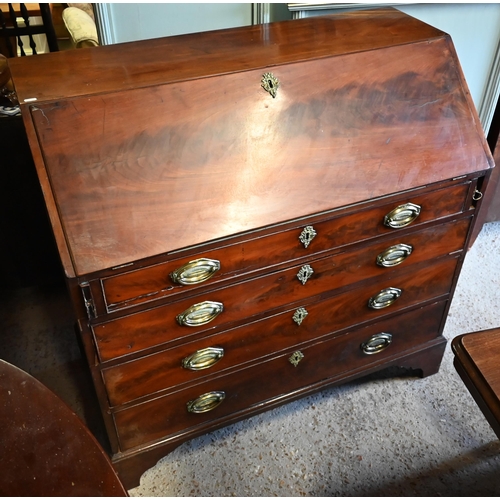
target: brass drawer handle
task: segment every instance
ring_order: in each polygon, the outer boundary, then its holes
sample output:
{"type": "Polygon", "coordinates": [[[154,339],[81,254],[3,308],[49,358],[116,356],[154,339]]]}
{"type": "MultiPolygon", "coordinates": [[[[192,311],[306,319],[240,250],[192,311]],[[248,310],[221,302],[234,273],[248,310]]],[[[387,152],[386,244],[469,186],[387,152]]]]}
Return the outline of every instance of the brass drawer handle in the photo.
{"type": "Polygon", "coordinates": [[[199,350],[183,359],[182,364],[183,368],[194,371],[200,371],[211,367],[217,363],[224,355],[224,349],[215,347],[210,347],[203,349],[199,350]]]}
{"type": "Polygon", "coordinates": [[[389,306],[395,302],[402,294],[402,290],[394,287],[389,287],[381,291],[369,299],[368,306],[373,309],[382,309],[389,306]]]}
{"type": "Polygon", "coordinates": [[[171,273],[170,274],[171,279],[176,283],[184,285],[191,285],[200,283],[205,281],[212,277],[216,272],[220,270],[220,261],[206,258],[200,258],[189,262],[180,267],[171,273]]]}
{"type": "Polygon", "coordinates": [[[201,395],[195,399],[187,403],[187,409],[189,413],[204,413],[210,411],[214,409],[222,403],[226,396],[224,391],[214,391],[201,395]]]}
{"type": "Polygon", "coordinates": [[[216,318],[223,310],[223,304],[218,302],[204,301],[204,302],[192,305],[182,313],[176,316],[177,322],[182,326],[192,326],[192,327],[204,325],[216,318]]]}
{"type": "Polygon", "coordinates": [[[306,226],[302,231],[299,237],[300,242],[303,244],[304,248],[307,248],[311,242],[315,237],[317,234],[316,230],[311,226],[306,226]]]}
{"type": "Polygon", "coordinates": [[[421,206],[411,203],[407,203],[397,207],[387,214],[384,218],[384,225],[391,228],[402,228],[407,226],[411,224],[419,215],[421,210],[421,206]]]}
{"type": "Polygon", "coordinates": [[[382,333],[384,332],[372,335],[367,341],[363,342],[360,346],[361,350],[366,354],[375,354],[380,352],[387,348],[392,342],[392,335],[389,333],[382,333]]]}
{"type": "Polygon", "coordinates": [[[377,265],[384,267],[393,267],[398,265],[402,263],[412,252],[413,248],[411,245],[402,244],[398,244],[388,248],[382,252],[378,255],[376,261],[377,265]]]}

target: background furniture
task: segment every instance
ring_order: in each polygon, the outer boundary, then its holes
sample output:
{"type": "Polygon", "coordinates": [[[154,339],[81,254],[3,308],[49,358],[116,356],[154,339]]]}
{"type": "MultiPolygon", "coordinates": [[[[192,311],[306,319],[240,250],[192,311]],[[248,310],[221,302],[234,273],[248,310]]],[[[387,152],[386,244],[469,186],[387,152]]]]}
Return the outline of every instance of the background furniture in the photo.
{"type": "Polygon", "coordinates": [[[499,367],[500,351],[500,328],[462,335],[455,338],[452,342],[452,348],[455,355],[454,364],[459,374],[496,434],[500,439],[500,371],[499,367]]]}
{"type": "Polygon", "coordinates": [[[425,376],[438,371],[446,342],[441,333],[469,239],[493,163],[449,36],[392,9],[249,27],[51,54],[49,67],[43,73],[35,57],[12,61],[11,69],[41,183],[112,448],[113,462],[127,488],[136,485],[142,472],[184,440],[326,387],[394,365],[416,368],[425,376]]]}
{"type": "Polygon", "coordinates": [[[21,56],[26,56],[25,46],[21,37],[28,37],[30,47],[33,55],[37,55],[37,50],[34,36],[42,34],[46,36],[48,46],[50,51],[54,52],[58,51],[58,44],[53,24],[51,11],[49,3],[31,4],[18,3],[20,4],[7,3],[9,4],[0,4],[0,39],[4,42],[0,45],[1,53],[8,57],[13,57],[17,56],[17,47],[19,47],[21,56]],[[42,19],[42,25],[34,25],[29,19],[35,15],[40,15],[42,19]],[[17,21],[20,16],[23,20],[23,26],[17,21]]]}
{"type": "Polygon", "coordinates": [[[16,367],[0,359],[0,423],[2,430],[2,453],[0,457],[0,491],[3,496],[13,497],[20,496],[93,496],[128,496],[120,482],[107,456],[93,436],[74,413],[56,396],[33,377],[16,367]]]}

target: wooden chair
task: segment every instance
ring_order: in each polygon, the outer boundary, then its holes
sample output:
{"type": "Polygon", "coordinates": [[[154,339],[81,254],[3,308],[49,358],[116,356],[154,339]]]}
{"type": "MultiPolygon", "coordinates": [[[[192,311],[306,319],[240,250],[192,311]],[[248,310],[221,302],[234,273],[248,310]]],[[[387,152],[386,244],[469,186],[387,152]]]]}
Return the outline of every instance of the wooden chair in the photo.
{"type": "Polygon", "coordinates": [[[33,25],[30,21],[30,13],[25,3],[15,4],[9,3],[7,4],[0,4],[0,32],[1,52],[7,57],[13,57],[17,56],[17,48],[18,46],[22,57],[26,55],[24,44],[22,37],[27,35],[33,56],[37,54],[36,43],[33,35],[45,34],[50,52],[58,51],[58,45],[56,35],[53,24],[51,11],[49,3],[43,3],[37,4],[39,7],[39,13],[43,21],[42,25],[33,25]],[[21,16],[24,22],[24,26],[20,26],[16,20],[21,16]],[[7,7],[6,12],[2,11],[7,7]]]}

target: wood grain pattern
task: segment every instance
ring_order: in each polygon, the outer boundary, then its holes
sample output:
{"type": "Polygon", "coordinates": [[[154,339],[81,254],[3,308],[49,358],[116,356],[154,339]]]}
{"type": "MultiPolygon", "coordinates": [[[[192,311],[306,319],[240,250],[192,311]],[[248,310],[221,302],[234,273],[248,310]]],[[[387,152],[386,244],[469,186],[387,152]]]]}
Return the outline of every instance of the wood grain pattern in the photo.
{"type": "Polygon", "coordinates": [[[151,88],[70,100],[32,107],[32,115],[41,143],[47,169],[76,272],[80,275],[294,218],[413,188],[416,183],[427,184],[489,168],[489,160],[472,120],[469,105],[445,40],[426,43],[335,57],[276,68],[275,73],[283,83],[275,100],[260,87],[261,71],[251,71],[151,88]],[[79,141],[74,142],[74,131],[79,130],[79,141]]]}
{"type": "MultiPolygon", "coordinates": [[[[225,311],[207,325],[195,327],[179,326],[174,317],[194,303],[192,298],[98,325],[93,327],[96,346],[101,362],[141,351],[151,347],[159,347],[173,341],[188,341],[205,332],[217,332],[216,328],[224,329],[249,320],[252,316],[269,315],[271,308],[282,307],[289,303],[296,307],[309,304],[315,295],[329,290],[327,283],[331,286],[331,280],[318,279],[314,287],[309,290],[296,279],[295,275],[297,268],[291,272],[273,274],[262,279],[263,285],[247,282],[219,290],[207,296],[200,296],[197,301],[208,300],[221,301],[225,307],[225,311]]],[[[387,313],[447,294],[450,288],[457,262],[456,258],[438,260],[416,271],[409,270],[367,282],[363,282],[363,274],[357,275],[358,287],[351,291],[346,291],[326,301],[323,306],[328,318],[332,318],[332,329],[345,327],[355,322],[374,320],[387,313]],[[396,302],[388,308],[375,311],[367,307],[368,299],[383,289],[392,286],[402,288],[404,292],[396,302]]]]}
{"type": "Polygon", "coordinates": [[[126,497],[127,493],[119,480],[106,453],[76,414],[59,398],[31,375],[0,359],[0,422],[2,430],[2,474],[0,474],[0,493],[6,497],[126,497]]]}
{"type": "Polygon", "coordinates": [[[16,84],[16,90],[21,102],[28,98],[36,98],[39,102],[82,95],[105,93],[123,89],[130,89],[254,69],[341,54],[350,53],[442,37],[443,32],[392,9],[381,9],[364,13],[350,13],[311,20],[307,19],[229,29],[85,49],[77,51],[63,51],[56,55],[46,54],[22,62],[15,60],[9,62],[16,84]]]}
{"type": "Polygon", "coordinates": [[[205,288],[224,282],[237,276],[241,279],[245,274],[288,263],[298,259],[305,261],[313,254],[317,256],[320,252],[338,250],[350,244],[360,243],[382,235],[396,235],[401,230],[389,228],[383,224],[384,216],[399,205],[409,202],[414,203],[422,207],[421,213],[411,225],[412,230],[428,222],[458,214],[465,209],[466,197],[471,183],[468,182],[423,194],[413,192],[404,198],[397,198],[374,208],[363,210],[360,206],[354,213],[312,223],[318,234],[306,249],[300,242],[299,236],[305,226],[303,219],[297,222],[295,227],[284,231],[278,226],[271,234],[262,236],[260,232],[251,232],[243,242],[238,238],[234,243],[232,239],[223,240],[220,247],[204,250],[196,248],[196,254],[160,264],[118,274],[102,279],[93,287],[96,304],[100,304],[98,295],[104,294],[105,310],[98,310],[98,315],[180,294],[194,294],[205,288]],[[215,259],[221,261],[221,269],[208,281],[198,285],[184,286],[175,284],[168,275],[186,262],[202,257],[215,259]]]}
{"type": "Polygon", "coordinates": [[[493,162],[449,36],[393,9],[381,9],[69,52],[11,65],[23,117],[78,318],[78,323],[110,440],[114,463],[128,488],[136,485],[141,473],[182,441],[330,385],[394,365],[420,369],[424,376],[437,372],[446,342],[441,334],[471,230],[481,205],[472,196],[487,184],[493,162]],[[201,255],[221,260],[222,269],[208,282],[191,287],[173,285],[168,276],[175,268],[201,255]],[[204,300],[223,302],[225,310],[209,323],[192,327],[178,325],[176,315],[204,300]],[[206,372],[189,372],[179,366],[183,357],[211,345],[223,346],[227,355],[206,372]],[[187,415],[185,403],[207,390],[227,390],[227,401],[211,413],[187,415]],[[405,229],[391,230],[381,221],[390,210],[408,201],[422,206],[420,216],[405,229]],[[377,255],[398,242],[413,245],[413,253],[396,268],[382,268],[375,263],[377,255]],[[396,334],[393,345],[371,357],[360,352],[359,343],[380,330],[396,334]],[[368,299],[388,287],[402,288],[402,296],[380,311],[368,308],[368,299]],[[260,86],[263,72],[271,70],[281,83],[275,99],[260,86]],[[319,234],[306,250],[297,238],[305,225],[313,225],[319,234]],[[296,274],[304,263],[313,267],[313,276],[303,285],[296,274]],[[296,368],[288,362],[289,355],[299,347],[307,357],[296,368]],[[293,322],[292,314],[302,305],[309,313],[300,327],[293,322]]]}
{"type": "Polygon", "coordinates": [[[325,342],[320,342],[301,349],[305,357],[295,368],[288,360],[294,349],[276,356],[271,360],[242,370],[236,374],[232,374],[201,383],[185,390],[114,413],[122,450],[163,437],[167,429],[170,436],[174,436],[181,431],[185,433],[198,426],[224,418],[233,413],[250,409],[268,399],[272,399],[281,394],[291,393],[295,390],[324,379],[331,378],[360,366],[379,362],[387,356],[400,354],[414,346],[436,338],[436,332],[434,328],[439,321],[440,307],[434,307],[394,318],[389,322],[358,329],[325,342]],[[222,404],[214,410],[203,414],[189,414],[186,409],[186,403],[202,394],[217,390],[226,391],[226,398],[222,404]],[[374,334],[388,330],[393,334],[393,343],[385,350],[375,355],[365,355],[360,348],[360,344],[374,334]]]}

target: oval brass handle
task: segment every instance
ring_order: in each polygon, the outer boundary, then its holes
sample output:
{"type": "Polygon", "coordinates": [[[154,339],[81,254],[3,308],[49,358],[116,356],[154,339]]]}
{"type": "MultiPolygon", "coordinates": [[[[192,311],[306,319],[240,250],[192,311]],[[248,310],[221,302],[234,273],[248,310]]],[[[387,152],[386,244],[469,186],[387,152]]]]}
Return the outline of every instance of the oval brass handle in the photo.
{"type": "Polygon", "coordinates": [[[389,333],[382,333],[384,332],[372,335],[367,341],[363,342],[360,346],[361,350],[366,354],[375,354],[380,352],[387,348],[392,342],[392,335],[389,333]]]}
{"type": "Polygon", "coordinates": [[[394,287],[389,287],[381,291],[369,299],[368,306],[373,309],[381,309],[389,306],[397,300],[402,294],[402,290],[394,287]]]}
{"type": "Polygon", "coordinates": [[[413,248],[411,245],[402,244],[398,244],[388,248],[382,252],[377,256],[376,262],[379,266],[386,267],[393,267],[398,265],[402,263],[412,252],[413,248]]]}
{"type": "Polygon", "coordinates": [[[200,258],[189,262],[180,267],[171,273],[170,274],[171,279],[176,283],[184,285],[191,285],[200,283],[205,281],[212,277],[216,272],[220,270],[220,261],[206,258],[200,258]]]}
{"type": "Polygon", "coordinates": [[[223,304],[218,302],[204,301],[204,302],[192,305],[182,313],[176,316],[177,322],[182,326],[192,326],[192,327],[204,325],[216,318],[223,310],[223,304]]]}
{"type": "Polygon", "coordinates": [[[411,203],[405,203],[407,204],[400,205],[387,214],[384,218],[384,225],[391,228],[396,228],[394,229],[405,227],[412,223],[419,215],[421,210],[421,206],[411,203]]]}
{"type": "Polygon", "coordinates": [[[209,347],[204,349],[199,350],[183,359],[182,364],[183,368],[188,369],[194,371],[200,371],[211,367],[217,363],[224,355],[224,349],[215,347],[209,347]]]}
{"type": "Polygon", "coordinates": [[[187,409],[189,413],[204,413],[210,411],[214,409],[222,403],[226,396],[224,391],[211,391],[213,392],[206,393],[187,403],[187,409]]]}

